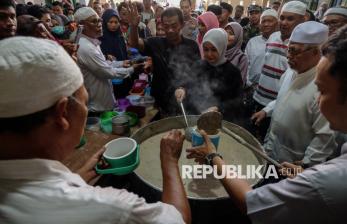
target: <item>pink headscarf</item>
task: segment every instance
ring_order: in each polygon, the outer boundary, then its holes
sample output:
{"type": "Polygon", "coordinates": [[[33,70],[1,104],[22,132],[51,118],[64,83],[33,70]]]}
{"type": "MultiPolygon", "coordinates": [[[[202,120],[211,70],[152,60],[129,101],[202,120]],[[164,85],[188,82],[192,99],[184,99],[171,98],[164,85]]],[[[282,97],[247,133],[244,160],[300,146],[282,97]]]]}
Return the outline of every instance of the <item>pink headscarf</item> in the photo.
{"type": "MultiPolygon", "coordinates": [[[[219,28],[219,22],[217,16],[213,13],[209,11],[202,14],[203,15],[198,16],[198,21],[202,22],[206,27],[206,33],[211,29],[215,28],[219,28]]],[[[199,31],[197,38],[197,42],[200,50],[201,56],[202,58],[203,54],[202,45],[203,37],[199,31]]]]}

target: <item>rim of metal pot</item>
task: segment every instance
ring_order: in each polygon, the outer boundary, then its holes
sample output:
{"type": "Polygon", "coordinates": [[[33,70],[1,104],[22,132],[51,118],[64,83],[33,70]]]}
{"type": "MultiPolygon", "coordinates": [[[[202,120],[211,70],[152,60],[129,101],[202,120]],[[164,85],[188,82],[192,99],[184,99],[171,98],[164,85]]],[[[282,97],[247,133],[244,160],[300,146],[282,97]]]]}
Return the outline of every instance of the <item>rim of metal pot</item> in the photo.
{"type": "MultiPolygon", "coordinates": [[[[157,125],[159,123],[164,122],[170,120],[176,120],[180,126],[176,128],[178,129],[185,128],[184,116],[173,116],[171,117],[170,117],[159,120],[152,122],[145,126],[135,131],[131,136],[131,138],[133,138],[140,144],[145,140],[149,138],[145,138],[143,141],[139,141],[138,136],[140,137],[145,128],[150,128],[157,125]]],[[[245,140],[251,143],[256,146],[256,147],[261,148],[261,146],[258,140],[251,134],[245,129],[233,123],[223,120],[223,125],[226,124],[229,126],[233,126],[233,128],[237,130],[246,134],[247,138],[245,140]]],[[[187,195],[188,199],[199,200],[203,201],[216,200],[223,200],[231,198],[229,196],[225,196],[212,198],[204,197],[206,198],[201,198],[190,196],[187,195]]],[[[136,169],[134,172],[135,176],[141,180],[144,184],[156,190],[161,193],[162,193],[162,188],[160,188],[152,184],[142,177],[136,173],[136,169]]],[[[194,125],[196,125],[196,120],[198,119],[199,115],[187,115],[188,121],[188,123],[191,123],[191,120],[194,120],[194,125]]],[[[252,152],[255,156],[261,165],[262,164],[266,165],[266,161],[258,156],[253,152],[252,152]]],[[[263,181],[263,179],[260,179],[250,186],[254,187],[263,181]]],[[[158,131],[151,132],[154,134],[149,137],[162,133],[162,131],[158,131]]],[[[262,168],[262,172],[263,176],[266,171],[265,167],[262,168]]]]}

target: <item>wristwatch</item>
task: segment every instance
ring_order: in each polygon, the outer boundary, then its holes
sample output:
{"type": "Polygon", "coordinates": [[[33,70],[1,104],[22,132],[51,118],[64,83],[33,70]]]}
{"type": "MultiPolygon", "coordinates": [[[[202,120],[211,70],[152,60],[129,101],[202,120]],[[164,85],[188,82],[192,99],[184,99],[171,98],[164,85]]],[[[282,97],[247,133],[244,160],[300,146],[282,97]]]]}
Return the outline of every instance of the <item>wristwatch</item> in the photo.
{"type": "Polygon", "coordinates": [[[207,165],[211,165],[211,166],[213,165],[212,160],[213,162],[214,157],[219,156],[222,160],[223,158],[220,154],[216,153],[211,153],[207,155],[206,154],[205,160],[207,165]]]}

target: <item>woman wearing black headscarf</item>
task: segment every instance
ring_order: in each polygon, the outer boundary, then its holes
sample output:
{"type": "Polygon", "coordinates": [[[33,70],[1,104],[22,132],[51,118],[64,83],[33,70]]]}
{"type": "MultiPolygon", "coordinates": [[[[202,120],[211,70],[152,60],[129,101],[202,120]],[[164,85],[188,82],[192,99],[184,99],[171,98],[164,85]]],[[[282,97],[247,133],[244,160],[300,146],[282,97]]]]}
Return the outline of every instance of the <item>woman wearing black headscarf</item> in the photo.
{"type": "MultiPolygon", "coordinates": [[[[124,38],[120,29],[120,22],[118,12],[112,9],[108,9],[104,11],[102,16],[103,22],[102,26],[103,28],[103,36],[99,38],[101,42],[100,48],[107,59],[113,61],[113,60],[120,61],[124,61],[128,59],[126,42],[125,42],[124,38]]],[[[115,96],[117,99],[122,98],[128,95],[133,83],[131,76],[127,78],[122,80],[114,80],[113,84],[115,96]]]]}
{"type": "Polygon", "coordinates": [[[103,54],[107,56],[110,55],[116,58],[117,61],[121,61],[126,60],[128,59],[127,52],[126,44],[121,32],[120,27],[119,17],[117,12],[115,10],[111,9],[107,9],[103,14],[102,18],[103,20],[103,35],[104,36],[100,37],[101,44],[100,46],[103,53],[103,54]]]}

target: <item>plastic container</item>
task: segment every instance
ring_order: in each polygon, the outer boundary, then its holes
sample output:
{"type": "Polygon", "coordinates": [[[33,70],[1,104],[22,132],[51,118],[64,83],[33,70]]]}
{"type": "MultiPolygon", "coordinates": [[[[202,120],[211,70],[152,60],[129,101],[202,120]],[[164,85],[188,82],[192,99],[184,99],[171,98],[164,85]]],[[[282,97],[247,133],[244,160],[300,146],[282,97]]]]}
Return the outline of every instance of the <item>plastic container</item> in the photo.
{"type": "MultiPolygon", "coordinates": [[[[203,145],[204,143],[204,139],[202,135],[198,132],[196,128],[194,128],[191,133],[192,137],[192,145],[193,147],[203,145]]],[[[220,135],[218,134],[214,135],[208,135],[208,136],[213,144],[214,144],[215,148],[218,149],[219,142],[220,138],[220,135]]]]}
{"type": "Polygon", "coordinates": [[[96,172],[100,174],[107,174],[124,175],[130,173],[138,167],[140,161],[139,154],[139,146],[134,139],[128,138],[119,138],[109,142],[105,146],[106,150],[103,154],[103,158],[107,163],[111,167],[106,169],[101,169],[97,164],[96,168],[96,172]]]}
{"type": "Polygon", "coordinates": [[[98,117],[87,117],[86,126],[84,127],[88,130],[93,131],[99,131],[100,129],[100,118],[98,117]]]}
{"type": "Polygon", "coordinates": [[[118,115],[112,118],[112,133],[116,135],[125,136],[129,136],[130,134],[130,130],[129,117],[125,115],[118,115]]]}

